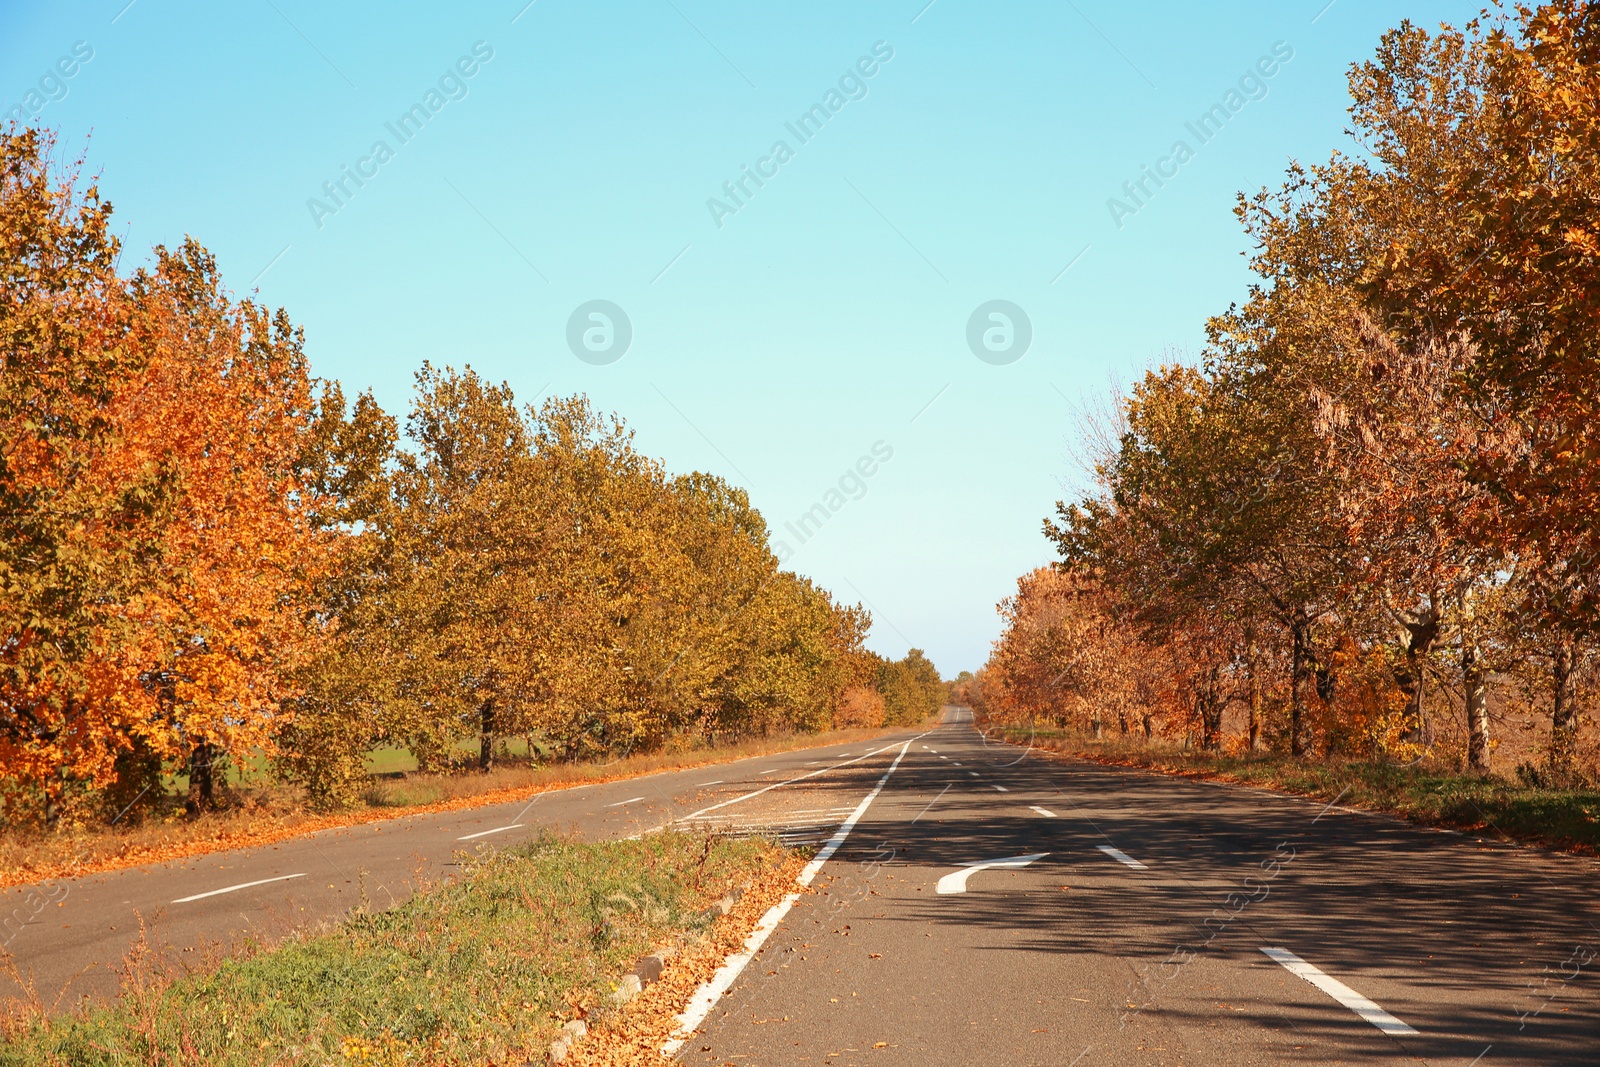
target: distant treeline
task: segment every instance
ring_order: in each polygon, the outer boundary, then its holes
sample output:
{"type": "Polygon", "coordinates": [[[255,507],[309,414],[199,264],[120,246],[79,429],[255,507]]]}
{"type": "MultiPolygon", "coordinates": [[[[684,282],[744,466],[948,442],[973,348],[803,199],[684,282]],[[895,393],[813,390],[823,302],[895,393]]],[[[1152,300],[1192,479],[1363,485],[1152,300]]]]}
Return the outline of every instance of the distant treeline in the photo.
{"type": "Polygon", "coordinates": [[[271,772],[305,786],[316,803],[337,804],[355,796],[374,745],[406,746],[426,768],[488,767],[506,737],[526,736],[553,759],[579,759],[655,748],[682,734],[707,738],[922,721],[940,705],[940,678],[919,651],[892,663],[862,647],[870,617],[780,566],[745,492],[709,474],[672,475],[635,447],[630,430],[577,395],[519,408],[510,390],[464,370],[423,365],[404,429],[366,393],[349,401],[336,382],[314,379],[289,316],[227,294],[212,257],[192,239],[129,276],[119,275],[109,204],[52,160],[49,135],[14,127],[0,135],[0,707],[0,801],[10,823],[128,819],[162,793],[163,775],[186,774],[192,810],[212,805],[223,768],[265,755],[271,772]]]}
{"type": "Polygon", "coordinates": [[[1580,742],[1600,618],[1600,215],[1600,5],[1568,1],[1490,13],[1464,28],[1429,33],[1407,22],[1384,36],[1373,60],[1352,68],[1350,117],[1358,154],[1291,171],[1282,189],[1240,198],[1237,210],[1255,247],[1250,299],[1211,320],[1203,360],[1150,372],[1089,433],[1099,488],[1045,524],[1062,560],[1025,578],[1002,608],[1007,627],[971,696],[995,720],[1072,722],[1087,730],[1189,736],[1197,745],[1408,761],[1431,755],[1486,772],[1495,748],[1491,695],[1544,709],[1546,758],[1523,768],[1524,777],[1571,778],[1592,761],[1580,742]],[[1224,738],[1223,713],[1234,708],[1242,729],[1224,738]]]}

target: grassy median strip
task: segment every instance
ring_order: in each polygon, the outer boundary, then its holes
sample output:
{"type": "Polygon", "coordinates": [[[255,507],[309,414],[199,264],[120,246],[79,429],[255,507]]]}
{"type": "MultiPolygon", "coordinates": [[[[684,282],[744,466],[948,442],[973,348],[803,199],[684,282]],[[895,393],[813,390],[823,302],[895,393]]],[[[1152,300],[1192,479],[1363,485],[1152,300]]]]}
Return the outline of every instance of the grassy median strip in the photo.
{"type": "Polygon", "coordinates": [[[791,854],[766,841],[663,832],[640,840],[590,844],[547,838],[520,848],[484,853],[471,860],[460,876],[385,912],[355,915],[341,925],[229,960],[208,973],[185,975],[135,960],[118,1003],[51,1018],[42,1011],[0,1023],[0,1066],[105,1067],[139,1064],[232,1067],[344,1064],[516,1064],[542,1061],[562,1023],[600,1006],[635,959],[661,945],[701,941],[713,922],[704,912],[709,903],[791,862],[791,854]]]}
{"type": "Polygon", "coordinates": [[[1214,754],[1162,744],[1149,745],[1117,739],[1097,741],[1076,734],[1024,728],[990,728],[991,735],[1015,743],[1110,764],[1141,767],[1165,773],[1230,781],[1331,801],[1337,798],[1340,805],[1398,816],[1411,821],[1577,851],[1600,852],[1600,791],[1581,788],[1554,788],[1491,776],[1467,774],[1429,763],[1406,765],[1348,761],[1303,761],[1277,755],[1214,754]]]}

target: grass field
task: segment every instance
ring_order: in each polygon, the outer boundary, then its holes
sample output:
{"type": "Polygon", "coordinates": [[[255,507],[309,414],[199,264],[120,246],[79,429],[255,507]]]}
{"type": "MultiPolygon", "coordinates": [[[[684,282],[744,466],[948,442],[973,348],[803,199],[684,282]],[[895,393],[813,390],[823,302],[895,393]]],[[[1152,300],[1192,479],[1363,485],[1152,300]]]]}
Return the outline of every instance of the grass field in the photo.
{"type": "Polygon", "coordinates": [[[660,946],[695,942],[713,923],[703,911],[711,900],[793,864],[793,855],[768,842],[661,833],[641,840],[586,844],[548,838],[520,848],[484,853],[457,878],[379,914],[360,914],[330,930],[307,933],[275,947],[250,946],[205,973],[189,973],[173,962],[135,953],[118,1003],[51,1019],[41,1008],[0,1022],[0,1067],[113,1067],[157,1063],[174,1067],[261,1067],[272,1064],[494,1064],[540,1062],[563,1022],[596,1011],[635,958],[660,946]]]}
{"type": "Polygon", "coordinates": [[[1149,744],[1117,738],[1098,741],[1080,734],[1055,730],[989,727],[991,735],[1016,743],[1111,764],[1143,767],[1174,774],[1221,779],[1338,802],[1350,807],[1391,813],[1419,823],[1497,835],[1515,840],[1592,853],[1600,849],[1600,791],[1584,788],[1562,789],[1531,785],[1501,777],[1466,774],[1426,762],[1408,767],[1390,763],[1296,760],[1281,756],[1209,754],[1168,744],[1149,744]]]}

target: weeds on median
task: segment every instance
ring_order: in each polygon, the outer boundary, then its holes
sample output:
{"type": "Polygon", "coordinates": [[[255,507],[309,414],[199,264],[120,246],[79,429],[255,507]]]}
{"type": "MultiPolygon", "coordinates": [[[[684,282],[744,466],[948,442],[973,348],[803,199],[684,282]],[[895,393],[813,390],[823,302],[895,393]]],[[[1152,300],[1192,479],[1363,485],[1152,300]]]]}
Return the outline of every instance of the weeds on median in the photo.
{"type": "Polygon", "coordinates": [[[640,840],[590,844],[547,838],[520,848],[482,853],[458,877],[386,912],[356,915],[337,927],[224,962],[208,973],[186,975],[134,960],[118,1003],[52,1018],[44,1011],[0,1023],[0,1067],[114,1067],[150,1063],[182,1067],[323,1067],[330,1064],[496,1064],[540,1061],[563,1022],[594,1010],[634,959],[659,945],[696,937],[710,925],[705,905],[790,859],[789,854],[768,842],[663,832],[640,840]]]}
{"type": "Polygon", "coordinates": [[[1109,739],[1100,741],[1063,731],[991,728],[991,737],[1108,764],[1146,768],[1170,774],[1230,781],[1293,793],[1361,809],[1391,813],[1418,823],[1502,835],[1508,838],[1589,853],[1600,851],[1600,791],[1559,788],[1489,776],[1472,775],[1429,764],[1405,765],[1365,762],[1308,762],[1270,754],[1213,754],[1176,746],[1109,739]]]}

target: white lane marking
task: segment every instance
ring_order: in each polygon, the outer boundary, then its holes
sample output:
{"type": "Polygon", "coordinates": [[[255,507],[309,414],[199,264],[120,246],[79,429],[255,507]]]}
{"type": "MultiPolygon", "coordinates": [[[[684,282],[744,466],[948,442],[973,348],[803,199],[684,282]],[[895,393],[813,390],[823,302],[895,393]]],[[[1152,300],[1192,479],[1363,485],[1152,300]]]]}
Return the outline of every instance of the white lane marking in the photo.
{"type": "Polygon", "coordinates": [[[1001,785],[991,783],[993,788],[998,791],[1003,792],[1009,792],[1008,788],[1001,785]]]}
{"type": "Polygon", "coordinates": [[[604,805],[604,807],[611,808],[624,806],[639,802],[644,801],[646,797],[640,796],[604,805]]]}
{"type": "Polygon", "coordinates": [[[814,766],[826,762],[823,760],[817,760],[815,761],[810,761],[802,765],[805,766],[814,766]]]}
{"type": "Polygon", "coordinates": [[[186,903],[218,895],[266,884],[299,878],[306,876],[304,872],[259,880],[226,887],[173,900],[172,903],[186,903]]]}
{"type": "Polygon", "coordinates": [[[519,828],[523,825],[519,823],[514,823],[508,825],[462,836],[457,838],[458,841],[465,841],[487,836],[514,829],[519,828]]]}
{"type": "Polygon", "coordinates": [[[1120,850],[1108,845],[1097,845],[1098,849],[1112,858],[1136,870],[1143,870],[1147,869],[1146,865],[1132,858],[1120,850]]]}
{"type": "Polygon", "coordinates": [[[764,771],[758,772],[763,776],[772,774],[777,773],[784,768],[773,768],[764,771]]]}
{"type": "Polygon", "coordinates": [[[980,777],[979,773],[972,771],[967,771],[968,774],[973,777],[980,777]]]}
{"type": "Polygon", "coordinates": [[[1031,806],[1030,809],[1031,810],[1046,818],[1057,818],[1058,816],[1054,813],[1048,810],[1038,806],[1031,806]]]}
{"type": "Polygon", "coordinates": [[[917,821],[947,792],[954,784],[952,783],[946,785],[934,799],[929,802],[927,806],[917,816],[913,818],[912,823],[917,821]]]}
{"type": "Polygon", "coordinates": [[[1039,853],[991,861],[970,865],[940,878],[936,886],[936,893],[940,895],[962,894],[967,891],[967,881],[973,874],[992,868],[1022,868],[1049,854],[1039,853]]]}
{"type": "Polygon", "coordinates": [[[788,784],[794,783],[870,757],[878,753],[896,747],[896,743],[891,743],[876,750],[869,751],[856,758],[808,772],[706,807],[674,821],[684,823],[719,809],[759,796],[788,784]]]}
{"type": "Polygon", "coordinates": [[[954,766],[963,766],[962,761],[952,761],[954,766]]]}
{"type": "Polygon", "coordinates": [[[1279,947],[1263,947],[1259,950],[1292,973],[1319,989],[1384,1033],[1393,1036],[1418,1035],[1418,1031],[1381,1008],[1372,1001],[1304,960],[1289,950],[1279,947]]]}
{"type": "Polygon", "coordinates": [[[940,755],[939,758],[944,759],[948,759],[949,757],[948,756],[940,755]]]}
{"type": "Polygon", "coordinates": [[[713,780],[708,782],[700,783],[700,788],[718,784],[723,784],[724,780],[713,780]]]}
{"type": "MultiPolygon", "coordinates": [[[[745,940],[742,950],[725,961],[712,978],[698,988],[683,1013],[677,1016],[679,1027],[662,1048],[663,1056],[673,1056],[702,1022],[789,911],[802,894],[794,891],[788,894],[764,914],[758,925],[745,940]]],[[[801,890],[808,887],[824,864],[844,842],[855,825],[880,793],[906,753],[912,741],[907,741],[883,776],[796,879],[801,890]]]]}

